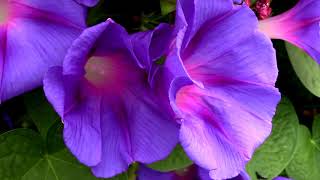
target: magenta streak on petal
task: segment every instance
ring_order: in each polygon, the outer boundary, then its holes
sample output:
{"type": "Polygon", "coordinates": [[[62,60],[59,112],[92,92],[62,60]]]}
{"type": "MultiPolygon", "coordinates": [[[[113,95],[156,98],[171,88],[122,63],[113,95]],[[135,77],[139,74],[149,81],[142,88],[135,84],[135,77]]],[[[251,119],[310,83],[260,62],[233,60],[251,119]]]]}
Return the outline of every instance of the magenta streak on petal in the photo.
{"type": "Polygon", "coordinates": [[[38,9],[16,2],[11,2],[9,5],[9,14],[8,21],[10,21],[10,19],[17,18],[26,18],[43,20],[51,22],[68,26],[80,29],[82,29],[85,27],[80,27],[80,26],[73,23],[63,17],[59,16],[55,14],[38,9]]]}
{"type": "MultiPolygon", "coordinates": [[[[238,144],[235,139],[231,136],[230,137],[230,132],[227,132],[226,129],[222,123],[216,117],[216,115],[211,108],[212,105],[207,101],[211,98],[216,99],[210,92],[204,89],[203,90],[199,88],[194,85],[189,85],[180,89],[178,93],[177,94],[176,99],[177,105],[184,113],[189,114],[192,116],[196,114],[198,118],[202,119],[205,121],[217,130],[224,138],[224,140],[228,141],[229,143],[234,145],[233,148],[237,149],[241,152],[245,152],[245,150],[236,145],[238,144]]],[[[250,154],[244,153],[243,154],[243,158],[247,160],[249,160],[251,156],[250,154]]]]}
{"type": "MultiPolygon", "coordinates": [[[[6,37],[7,31],[7,25],[5,24],[1,25],[0,23],[0,94],[2,94],[2,87],[3,71],[4,63],[4,59],[6,55],[6,51],[7,35],[6,37]]],[[[0,100],[0,105],[1,103],[1,98],[0,100]]]]}
{"type": "Polygon", "coordinates": [[[306,20],[299,22],[294,22],[289,20],[291,19],[287,18],[287,19],[282,16],[277,16],[261,21],[260,20],[258,26],[260,31],[267,35],[269,38],[276,39],[283,39],[287,40],[290,35],[290,32],[292,32],[298,29],[303,28],[311,24],[316,22],[320,22],[320,17],[308,20],[306,20]]]}
{"type": "Polygon", "coordinates": [[[208,95],[203,91],[199,91],[201,90],[193,85],[187,85],[189,86],[182,87],[179,91],[176,96],[176,101],[177,105],[183,112],[193,114],[197,114],[200,118],[205,120],[220,132],[228,139],[230,139],[228,135],[221,126],[218,122],[218,121],[214,119],[214,115],[212,113],[209,109],[204,107],[205,100],[201,97],[208,95]]]}

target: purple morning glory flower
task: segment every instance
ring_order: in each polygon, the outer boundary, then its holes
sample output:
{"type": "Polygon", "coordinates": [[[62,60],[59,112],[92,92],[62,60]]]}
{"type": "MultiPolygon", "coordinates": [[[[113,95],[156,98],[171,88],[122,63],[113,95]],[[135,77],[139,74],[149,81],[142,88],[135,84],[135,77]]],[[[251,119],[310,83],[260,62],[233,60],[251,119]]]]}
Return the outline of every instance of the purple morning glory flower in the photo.
{"type": "MultiPolygon", "coordinates": [[[[141,165],[140,164],[138,172],[137,170],[138,178],[140,180],[196,180],[209,180],[213,179],[209,177],[207,170],[202,169],[198,167],[195,167],[193,171],[193,167],[189,167],[188,169],[180,170],[186,174],[183,174],[179,173],[172,171],[174,172],[160,172],[149,168],[143,165],[141,165]]],[[[241,172],[239,175],[233,178],[226,180],[250,180],[250,179],[249,175],[245,172],[241,172]]],[[[282,179],[273,179],[276,180],[282,180],[282,179]]],[[[288,179],[284,179],[283,180],[287,180],[288,179]]]]}
{"type": "Polygon", "coordinates": [[[226,179],[235,177],[241,172],[257,147],[267,138],[271,131],[271,121],[280,98],[278,90],[274,87],[278,72],[276,62],[275,52],[269,39],[257,30],[258,22],[253,12],[248,7],[242,6],[233,6],[232,0],[216,1],[177,0],[176,37],[170,46],[165,63],[155,76],[154,81],[159,82],[158,77],[172,75],[172,81],[166,82],[167,78],[163,78],[163,84],[168,84],[171,104],[177,115],[177,119],[181,118],[180,141],[185,151],[196,164],[208,171],[212,179],[226,179]]]}
{"type": "Polygon", "coordinates": [[[125,171],[132,162],[150,163],[165,158],[178,143],[178,125],[173,119],[173,113],[168,102],[163,100],[166,94],[149,85],[147,72],[133,52],[133,47],[129,36],[123,27],[109,20],[85,30],[70,48],[62,67],[52,67],[44,78],[44,90],[48,99],[62,118],[64,123],[64,140],[67,146],[79,161],[90,167],[97,177],[111,177],[125,171]]]}
{"type": "MultiPolygon", "coordinates": [[[[198,168],[198,172],[200,179],[201,180],[209,180],[213,179],[209,177],[211,176],[209,176],[207,170],[201,169],[203,168],[198,168]]],[[[250,178],[248,174],[244,171],[240,172],[240,174],[233,178],[227,179],[228,180],[250,180],[250,178]]]]}
{"type": "Polygon", "coordinates": [[[138,179],[141,180],[178,180],[173,172],[160,172],[149,168],[143,165],[140,165],[139,168],[138,172],[137,170],[138,179]]]}
{"type": "Polygon", "coordinates": [[[273,179],[274,180],[293,180],[291,178],[283,177],[279,176],[273,179]]]}
{"type": "Polygon", "coordinates": [[[85,28],[86,8],[72,0],[0,0],[0,61],[1,65],[0,82],[0,102],[21,94],[42,84],[43,75],[47,71],[49,67],[61,64],[67,50],[75,38],[80,35],[81,31],[85,28]]]}
{"type": "Polygon", "coordinates": [[[293,8],[286,12],[282,14],[259,22],[259,29],[271,38],[278,39],[282,39],[287,41],[303,49],[316,61],[320,64],[320,0],[300,0],[293,8]]]}
{"type": "Polygon", "coordinates": [[[99,1],[100,0],[76,0],[78,3],[91,7],[95,6],[99,1]]]}

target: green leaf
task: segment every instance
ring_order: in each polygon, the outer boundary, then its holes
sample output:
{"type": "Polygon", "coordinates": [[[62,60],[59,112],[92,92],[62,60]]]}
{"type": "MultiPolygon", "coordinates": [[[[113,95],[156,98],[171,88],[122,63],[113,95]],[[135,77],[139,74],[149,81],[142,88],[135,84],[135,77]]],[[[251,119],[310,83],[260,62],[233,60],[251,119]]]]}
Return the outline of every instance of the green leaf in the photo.
{"type": "Polygon", "coordinates": [[[37,133],[29,129],[17,129],[5,133],[0,136],[0,180],[8,180],[19,179],[29,172],[30,168],[37,164],[41,160],[43,152],[41,136],[37,133]]]}
{"type": "MultiPolygon", "coordinates": [[[[40,135],[32,130],[28,129],[16,129],[0,136],[0,153],[1,157],[0,162],[0,179],[3,180],[69,180],[73,179],[82,180],[94,180],[98,179],[91,174],[90,169],[80,164],[66,148],[50,146],[45,149],[45,144],[40,135]]],[[[60,126],[53,126],[48,132],[59,132],[54,129],[60,126]]],[[[58,136],[52,137],[48,136],[48,139],[56,138],[58,136]]],[[[54,133],[47,133],[52,135],[54,133]]]]}
{"type": "Polygon", "coordinates": [[[286,47],[292,66],[303,85],[312,93],[317,96],[320,97],[320,65],[302,50],[288,43],[286,43],[286,47]]]}
{"type": "Polygon", "coordinates": [[[161,13],[162,15],[166,15],[174,11],[175,11],[176,7],[176,1],[174,0],[160,0],[161,9],[161,13]]]}
{"type": "Polygon", "coordinates": [[[296,149],[296,143],[298,124],[298,118],[295,112],[294,108],[288,99],[283,98],[278,106],[276,114],[273,119],[273,126],[271,135],[268,138],[255,152],[251,160],[247,165],[247,169],[253,171],[249,174],[255,174],[252,172],[256,172],[260,175],[266,178],[273,178],[279,175],[285,168],[291,160],[296,149]]]}
{"type": "Polygon", "coordinates": [[[247,165],[246,167],[246,171],[250,177],[251,180],[258,180],[256,173],[254,169],[251,165],[247,165]]]}
{"type": "Polygon", "coordinates": [[[185,153],[183,149],[180,145],[177,145],[176,147],[169,156],[165,159],[148,165],[148,167],[158,171],[165,172],[177,170],[182,169],[191,165],[192,163],[192,162],[185,153]]]}
{"type": "Polygon", "coordinates": [[[312,129],[313,140],[319,145],[320,145],[320,115],[317,115],[314,119],[312,129]]]}
{"type": "Polygon", "coordinates": [[[320,154],[319,150],[315,147],[311,140],[311,136],[310,132],[306,126],[300,125],[298,133],[297,144],[297,150],[294,155],[294,157],[286,169],[287,174],[292,178],[296,180],[319,180],[320,178],[320,170],[319,172],[320,167],[319,163],[318,163],[320,159],[320,154]]]}
{"type": "Polygon", "coordinates": [[[57,114],[46,99],[42,90],[36,90],[29,93],[24,96],[24,101],[29,115],[35,124],[43,138],[46,138],[47,133],[50,127],[58,120],[59,120],[59,116],[57,114]]]}

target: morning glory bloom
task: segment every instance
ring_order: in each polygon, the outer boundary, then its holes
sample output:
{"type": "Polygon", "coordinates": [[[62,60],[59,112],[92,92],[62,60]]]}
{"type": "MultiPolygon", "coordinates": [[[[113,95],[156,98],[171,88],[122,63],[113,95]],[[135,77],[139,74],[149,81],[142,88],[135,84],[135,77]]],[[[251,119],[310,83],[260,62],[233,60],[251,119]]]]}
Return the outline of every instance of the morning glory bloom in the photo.
{"type": "Polygon", "coordinates": [[[100,0],[75,0],[79,3],[85,5],[89,7],[92,7],[96,5],[99,1],[100,0]]]}
{"type": "Polygon", "coordinates": [[[188,156],[199,166],[207,171],[212,179],[227,179],[235,177],[245,169],[245,165],[250,159],[255,149],[267,138],[271,131],[272,125],[271,121],[280,98],[278,90],[274,87],[277,76],[277,69],[275,53],[270,39],[257,30],[258,21],[254,13],[246,6],[234,6],[232,0],[214,1],[178,0],[176,22],[174,31],[176,35],[165,55],[167,57],[164,64],[157,72],[152,81],[161,82],[169,88],[169,96],[171,104],[181,125],[179,138],[180,142],[188,156]],[[172,77],[168,82],[168,78],[160,78],[158,77],[172,77]]]}
{"type": "Polygon", "coordinates": [[[299,0],[299,2],[291,9],[283,14],[266,19],[259,22],[259,30],[261,31],[271,38],[276,39],[282,39],[287,41],[299,47],[304,50],[316,61],[320,64],[320,0],[299,0]]]}
{"type": "MultiPolygon", "coordinates": [[[[140,180],[188,180],[192,180],[196,179],[201,180],[211,180],[211,179],[208,174],[207,171],[197,167],[193,167],[185,169],[186,170],[181,170],[183,174],[172,171],[173,172],[162,172],[151,169],[143,165],[140,165],[138,171],[137,170],[138,178],[140,180]]],[[[250,180],[250,179],[249,175],[245,172],[241,172],[239,175],[233,178],[226,180],[250,180]]],[[[286,179],[273,179],[276,180],[288,180],[286,179]]]]}
{"type": "MultiPolygon", "coordinates": [[[[250,176],[244,171],[240,173],[237,177],[229,179],[227,180],[251,180],[250,176]]],[[[209,180],[211,179],[204,171],[200,169],[199,171],[199,175],[201,180],[209,180]]],[[[292,179],[284,177],[279,176],[274,178],[272,179],[274,180],[292,180],[292,179]]]]}
{"type": "Polygon", "coordinates": [[[73,0],[0,0],[0,63],[1,67],[0,72],[0,103],[10,98],[21,94],[41,85],[44,73],[48,70],[49,67],[61,64],[64,57],[68,49],[75,38],[80,35],[81,31],[85,28],[86,8],[73,0]]]}
{"type": "Polygon", "coordinates": [[[111,177],[125,171],[132,162],[139,162],[148,164],[165,158],[171,152],[178,142],[178,126],[174,119],[172,110],[168,101],[164,101],[166,93],[150,86],[148,80],[148,73],[133,52],[133,46],[129,36],[124,28],[110,20],[87,29],[75,41],[68,52],[62,67],[54,67],[49,70],[44,79],[44,89],[46,96],[63,120],[64,126],[63,136],[66,145],[79,161],[90,167],[96,177],[111,177]]]}
{"type": "MultiPolygon", "coordinates": [[[[226,180],[250,180],[250,176],[244,171],[241,171],[239,175],[233,178],[227,179],[223,179],[226,180]]],[[[208,174],[206,170],[199,168],[198,169],[198,173],[200,180],[210,180],[212,179],[208,174]]]]}
{"type": "Polygon", "coordinates": [[[137,170],[138,179],[141,180],[177,180],[180,179],[176,177],[175,173],[171,172],[160,172],[149,168],[143,165],[140,165],[138,171],[137,170]]]}

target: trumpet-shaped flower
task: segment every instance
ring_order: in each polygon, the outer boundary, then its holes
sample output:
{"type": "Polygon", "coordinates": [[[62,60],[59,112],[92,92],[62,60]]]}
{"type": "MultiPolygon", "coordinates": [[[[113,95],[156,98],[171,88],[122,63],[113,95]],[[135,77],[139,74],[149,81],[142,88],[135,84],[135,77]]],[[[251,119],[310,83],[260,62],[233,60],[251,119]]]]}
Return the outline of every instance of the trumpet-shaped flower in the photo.
{"type": "Polygon", "coordinates": [[[263,20],[259,22],[259,29],[271,38],[276,39],[282,39],[287,41],[299,47],[304,50],[316,61],[320,64],[320,0],[300,0],[293,8],[286,12],[277,16],[272,17],[268,19],[263,20]]]}
{"type": "Polygon", "coordinates": [[[73,40],[80,34],[85,25],[86,9],[84,7],[73,0],[0,0],[0,90],[0,102],[21,94],[42,84],[43,75],[47,71],[49,67],[61,64],[66,53],[73,40]]]}
{"type": "Polygon", "coordinates": [[[166,82],[167,78],[160,79],[169,87],[169,96],[172,107],[181,123],[180,134],[180,141],[185,151],[196,164],[208,171],[212,179],[226,179],[235,177],[244,170],[246,162],[250,159],[255,149],[267,138],[271,131],[271,122],[280,96],[278,90],[274,87],[277,76],[277,70],[275,53],[270,40],[263,34],[258,31],[258,21],[252,11],[244,6],[234,6],[232,0],[214,1],[188,0],[177,0],[177,12],[175,28],[175,38],[166,54],[166,60],[164,64],[156,74],[153,81],[159,82],[159,77],[166,77],[171,73],[173,78],[166,82]]]}
{"type": "Polygon", "coordinates": [[[64,139],[67,146],[80,161],[90,167],[95,175],[99,177],[111,177],[125,171],[130,164],[134,162],[150,163],[165,158],[175,146],[178,140],[178,126],[173,119],[173,113],[168,101],[164,101],[164,93],[152,88],[148,82],[148,74],[134,54],[130,38],[126,31],[119,25],[109,20],[85,30],[71,47],[65,59],[62,67],[55,67],[50,69],[44,79],[44,89],[47,97],[64,121],[64,139]]]}

